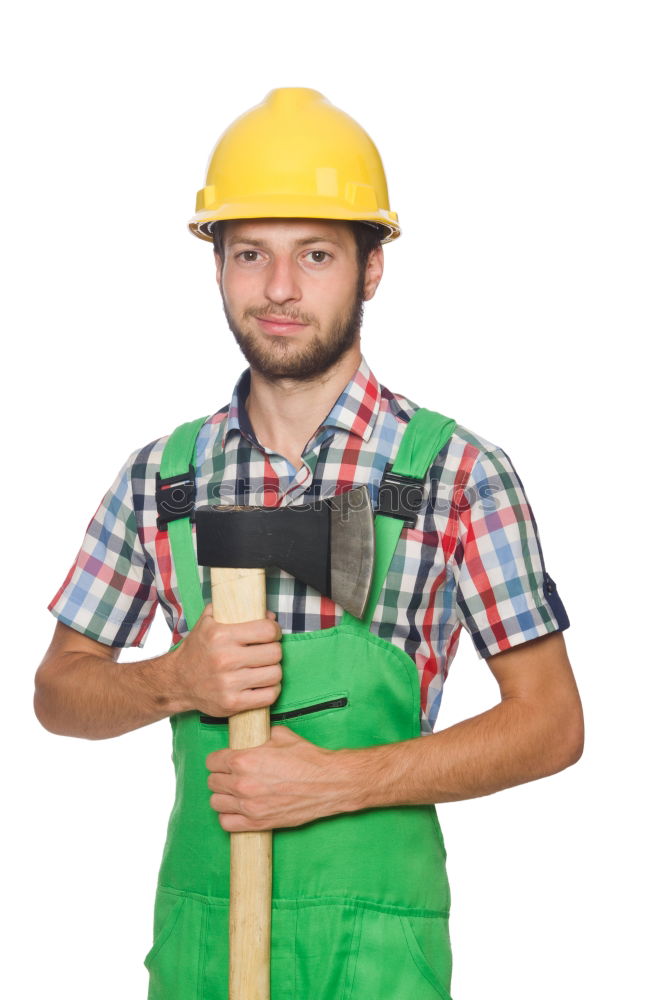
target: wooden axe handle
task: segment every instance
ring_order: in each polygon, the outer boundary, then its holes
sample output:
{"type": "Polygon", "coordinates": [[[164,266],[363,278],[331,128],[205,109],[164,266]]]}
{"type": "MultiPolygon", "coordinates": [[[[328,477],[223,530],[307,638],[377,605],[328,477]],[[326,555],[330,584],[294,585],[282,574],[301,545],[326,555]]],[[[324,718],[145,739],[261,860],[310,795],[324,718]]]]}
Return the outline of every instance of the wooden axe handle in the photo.
{"type": "MultiPolygon", "coordinates": [[[[230,911],[229,916],[229,1000],[270,1000],[270,959],[272,868],[272,831],[231,833],[230,911]]],[[[265,569],[223,568],[211,567],[213,618],[220,623],[237,623],[266,618],[265,569]]],[[[270,711],[268,707],[239,713],[229,718],[230,748],[243,749],[264,744],[270,738],[270,711]]]]}

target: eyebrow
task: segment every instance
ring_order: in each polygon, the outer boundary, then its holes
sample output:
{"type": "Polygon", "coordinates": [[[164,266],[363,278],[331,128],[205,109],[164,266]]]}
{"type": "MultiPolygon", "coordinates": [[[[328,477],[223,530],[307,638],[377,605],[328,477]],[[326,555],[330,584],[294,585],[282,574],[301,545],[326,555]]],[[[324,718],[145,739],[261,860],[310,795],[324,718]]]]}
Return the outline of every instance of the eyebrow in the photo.
{"type": "MultiPolygon", "coordinates": [[[[331,237],[319,235],[301,238],[295,241],[295,247],[303,246],[315,242],[327,242],[344,249],[343,245],[339,242],[331,237]]],[[[244,237],[240,235],[232,237],[228,240],[226,245],[229,248],[239,243],[243,243],[253,246],[262,246],[265,241],[244,237]]]]}

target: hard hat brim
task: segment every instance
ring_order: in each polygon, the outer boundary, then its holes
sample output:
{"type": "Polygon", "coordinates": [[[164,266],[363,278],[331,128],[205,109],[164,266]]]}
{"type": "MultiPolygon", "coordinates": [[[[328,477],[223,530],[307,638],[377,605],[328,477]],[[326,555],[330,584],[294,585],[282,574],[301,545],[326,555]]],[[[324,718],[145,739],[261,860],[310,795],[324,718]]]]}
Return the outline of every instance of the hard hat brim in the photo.
{"type": "Polygon", "coordinates": [[[209,228],[213,222],[246,219],[295,219],[321,219],[335,221],[360,221],[379,226],[382,231],[382,243],[390,242],[399,237],[401,232],[396,212],[376,209],[367,212],[349,208],[346,203],[333,199],[328,199],[328,204],[320,205],[320,198],[299,198],[271,196],[261,199],[258,204],[255,199],[225,204],[211,210],[197,212],[188,223],[189,230],[198,238],[210,242],[214,241],[209,228]]]}

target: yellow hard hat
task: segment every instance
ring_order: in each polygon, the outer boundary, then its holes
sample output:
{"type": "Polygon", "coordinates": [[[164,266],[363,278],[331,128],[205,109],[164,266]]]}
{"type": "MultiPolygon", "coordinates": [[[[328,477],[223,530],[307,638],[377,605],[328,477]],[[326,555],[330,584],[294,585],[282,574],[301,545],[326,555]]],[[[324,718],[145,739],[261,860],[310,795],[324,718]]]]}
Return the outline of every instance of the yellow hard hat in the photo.
{"type": "Polygon", "coordinates": [[[195,215],[189,224],[190,230],[202,240],[212,241],[209,224],[221,220],[257,218],[311,218],[369,222],[381,228],[383,244],[400,236],[397,214],[390,210],[386,180],[379,152],[363,128],[348,115],[333,105],[318,91],[305,88],[279,88],[270,91],[262,103],[250,109],[231,124],[220,138],[211,156],[205,186],[197,194],[195,215]]]}

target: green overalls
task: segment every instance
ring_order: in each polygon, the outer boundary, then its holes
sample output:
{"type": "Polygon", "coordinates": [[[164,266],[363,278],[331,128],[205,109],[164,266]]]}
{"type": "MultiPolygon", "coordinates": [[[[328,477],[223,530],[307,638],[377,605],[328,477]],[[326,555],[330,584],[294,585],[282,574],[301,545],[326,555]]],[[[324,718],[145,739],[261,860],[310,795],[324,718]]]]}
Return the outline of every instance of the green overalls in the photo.
{"type": "MultiPolygon", "coordinates": [[[[450,1000],[451,958],[448,924],[450,898],[445,866],[446,854],[434,804],[373,809],[333,816],[273,833],[273,891],[270,1000],[450,1000]]],[[[228,986],[229,834],[221,828],[210,801],[205,760],[210,751],[229,745],[227,720],[211,719],[193,711],[171,717],[176,793],[159,874],[154,917],[154,944],[144,961],[150,975],[149,1000],[226,1000],[228,986]]],[[[283,691],[272,707],[272,724],[282,723],[312,742],[329,749],[358,748],[420,738],[420,682],[414,662],[403,650],[371,633],[369,627],[404,521],[376,514],[376,567],[368,606],[361,622],[346,612],[339,626],[282,636],[283,691]]],[[[391,472],[421,478],[453,432],[454,421],[420,408],[408,425],[391,472]]],[[[168,524],[179,589],[190,630],[204,607],[188,517],[168,524]]],[[[171,477],[189,469],[201,420],[177,429],[166,444],[160,476],[171,477]]]]}

